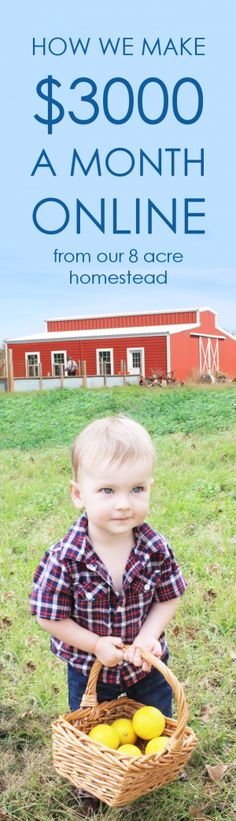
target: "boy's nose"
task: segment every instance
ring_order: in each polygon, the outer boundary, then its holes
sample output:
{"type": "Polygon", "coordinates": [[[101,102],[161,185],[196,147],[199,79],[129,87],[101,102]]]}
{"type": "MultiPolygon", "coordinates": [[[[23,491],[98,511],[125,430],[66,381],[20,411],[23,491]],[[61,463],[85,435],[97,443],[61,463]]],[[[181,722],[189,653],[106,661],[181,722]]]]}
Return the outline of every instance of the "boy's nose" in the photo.
{"type": "Polygon", "coordinates": [[[126,510],[130,508],[130,504],[128,495],[124,493],[119,493],[121,494],[118,494],[116,502],[116,508],[120,510],[126,510]]]}

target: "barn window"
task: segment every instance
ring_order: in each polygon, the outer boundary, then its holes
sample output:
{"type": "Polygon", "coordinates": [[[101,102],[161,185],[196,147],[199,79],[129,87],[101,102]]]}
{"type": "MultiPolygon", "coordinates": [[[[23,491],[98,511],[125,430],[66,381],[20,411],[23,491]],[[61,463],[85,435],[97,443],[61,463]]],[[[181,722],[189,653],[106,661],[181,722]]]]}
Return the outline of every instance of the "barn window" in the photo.
{"type": "Polygon", "coordinates": [[[113,349],[96,349],[97,371],[97,375],[103,375],[104,371],[105,366],[105,371],[107,375],[111,375],[114,371],[113,358],[113,349]]]}
{"type": "Polygon", "coordinates": [[[65,372],[66,362],[67,356],[66,351],[52,351],[52,375],[55,377],[60,376],[61,372],[61,366],[63,366],[63,373],[65,372]]]}
{"type": "Polygon", "coordinates": [[[132,354],[132,364],[133,368],[139,368],[140,370],[141,362],[141,351],[133,351],[132,354]]]}
{"type": "Polygon", "coordinates": [[[27,351],[25,355],[26,359],[26,376],[29,377],[38,377],[39,375],[40,354],[37,352],[33,352],[27,353],[27,351]]]}

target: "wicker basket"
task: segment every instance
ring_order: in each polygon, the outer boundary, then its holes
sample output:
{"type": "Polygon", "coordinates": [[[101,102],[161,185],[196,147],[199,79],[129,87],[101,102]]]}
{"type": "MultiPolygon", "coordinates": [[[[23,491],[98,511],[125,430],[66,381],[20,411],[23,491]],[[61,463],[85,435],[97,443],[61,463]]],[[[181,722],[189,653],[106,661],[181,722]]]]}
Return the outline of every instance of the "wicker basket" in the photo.
{"type": "MultiPolygon", "coordinates": [[[[196,738],[194,732],[186,726],[188,712],[183,688],[169,668],[151,653],[141,650],[142,657],[160,671],[171,686],[176,697],[178,708],[178,721],[166,717],[165,734],[169,736],[169,742],[161,754],[144,755],[134,758],[125,756],[117,750],[112,750],[106,746],[99,744],[88,736],[90,729],[98,723],[111,723],[119,717],[132,718],[135,711],[143,705],[125,696],[98,704],[96,693],[96,684],[102,665],[97,659],[94,663],[88,681],[86,690],[81,702],[81,706],[77,711],[61,716],[52,724],[53,746],[53,762],[57,773],[66,778],[78,788],[83,788],[110,806],[118,807],[133,801],[143,795],[175,780],[189,758],[196,744],[196,738]]],[[[139,742],[140,749],[144,752],[146,742],[139,742]]]]}

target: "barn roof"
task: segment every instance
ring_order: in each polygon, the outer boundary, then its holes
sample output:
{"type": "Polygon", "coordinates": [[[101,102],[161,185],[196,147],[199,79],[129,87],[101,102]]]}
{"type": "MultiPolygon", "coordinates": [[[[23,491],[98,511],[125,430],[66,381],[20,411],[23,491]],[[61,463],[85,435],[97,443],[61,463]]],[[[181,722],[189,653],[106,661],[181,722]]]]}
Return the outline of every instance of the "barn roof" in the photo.
{"type": "MultiPolygon", "coordinates": [[[[201,326],[201,314],[209,311],[215,318],[215,328],[217,332],[230,338],[234,341],[236,341],[235,335],[217,325],[217,312],[208,306],[177,309],[167,309],[142,311],[142,316],[147,317],[147,325],[140,325],[128,326],[123,325],[116,327],[111,326],[107,328],[103,327],[84,329],[47,331],[40,333],[19,337],[6,339],[6,343],[28,343],[94,339],[116,337],[125,337],[130,336],[135,337],[166,334],[171,335],[177,334],[186,331],[197,331],[201,326]],[[180,314],[191,314],[196,313],[196,321],[191,323],[183,322],[172,324],[148,324],[148,319],[155,314],[159,316],[174,313],[176,318],[180,314]]],[[[141,314],[137,310],[130,312],[115,312],[109,313],[74,316],[49,319],[45,320],[46,324],[50,322],[58,322],[75,320],[106,319],[117,317],[136,317],[141,314]]]]}
{"type": "Polygon", "coordinates": [[[101,328],[84,330],[43,332],[42,334],[37,334],[21,337],[13,338],[6,340],[9,343],[38,342],[89,339],[116,337],[138,336],[151,335],[175,334],[183,331],[195,329],[200,326],[196,323],[183,323],[185,324],[165,325],[148,325],[144,326],[105,328],[101,328]]]}
{"type": "Polygon", "coordinates": [[[156,309],[140,310],[136,309],[135,311],[111,311],[108,313],[94,313],[86,315],[81,315],[77,314],[73,316],[56,317],[52,317],[45,319],[45,322],[60,321],[77,320],[82,319],[109,318],[114,317],[137,316],[141,314],[143,315],[150,316],[154,314],[154,313],[159,315],[163,314],[172,313],[176,314],[181,313],[188,313],[209,310],[213,313],[217,313],[209,307],[200,308],[198,306],[190,307],[176,308],[170,308],[156,309]]]}

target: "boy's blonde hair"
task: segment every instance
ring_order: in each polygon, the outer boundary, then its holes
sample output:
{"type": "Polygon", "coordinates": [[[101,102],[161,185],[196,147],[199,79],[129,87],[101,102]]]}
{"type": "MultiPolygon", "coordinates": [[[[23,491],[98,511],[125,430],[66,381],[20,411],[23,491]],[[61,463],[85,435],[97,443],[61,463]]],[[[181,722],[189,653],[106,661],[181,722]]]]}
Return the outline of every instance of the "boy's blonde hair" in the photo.
{"type": "Polygon", "coordinates": [[[131,463],[141,458],[147,459],[151,464],[151,469],[153,469],[155,460],[155,450],[151,439],[148,433],[143,426],[131,418],[120,413],[119,415],[109,416],[97,419],[88,425],[75,439],[72,450],[72,464],[75,477],[76,479],[80,467],[84,465],[85,463],[89,465],[99,463],[101,458],[107,458],[107,461],[111,464],[116,462],[121,465],[127,462],[131,463]]]}

